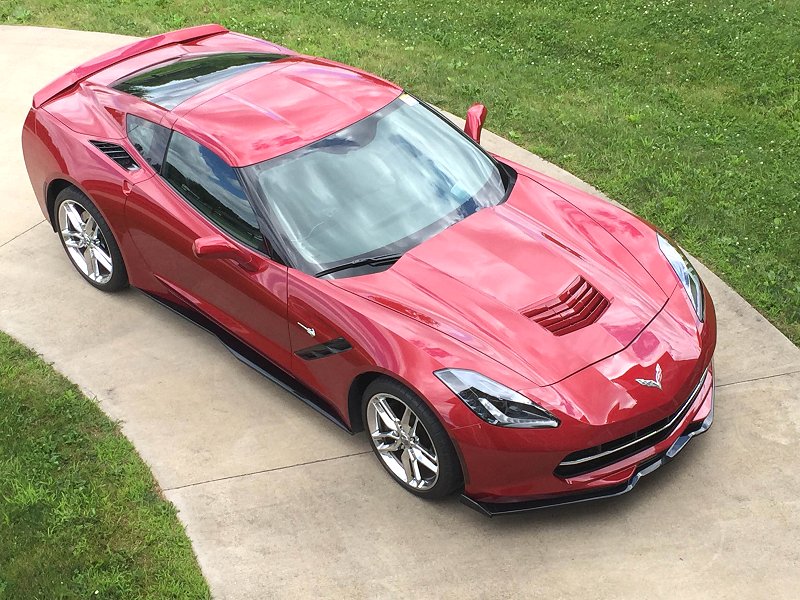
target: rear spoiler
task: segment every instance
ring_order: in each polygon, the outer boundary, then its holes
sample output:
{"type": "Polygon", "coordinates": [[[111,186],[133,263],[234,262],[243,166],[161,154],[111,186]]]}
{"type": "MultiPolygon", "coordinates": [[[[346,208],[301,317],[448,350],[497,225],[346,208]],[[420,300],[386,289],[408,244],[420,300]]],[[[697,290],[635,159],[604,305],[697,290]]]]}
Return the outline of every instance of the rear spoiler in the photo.
{"type": "Polygon", "coordinates": [[[227,28],[214,24],[190,27],[165,33],[141,40],[109,52],[82,64],[65,74],[59,77],[36,93],[33,98],[33,107],[36,108],[72,86],[114,64],[157,48],[188,42],[228,32],[227,28]]]}

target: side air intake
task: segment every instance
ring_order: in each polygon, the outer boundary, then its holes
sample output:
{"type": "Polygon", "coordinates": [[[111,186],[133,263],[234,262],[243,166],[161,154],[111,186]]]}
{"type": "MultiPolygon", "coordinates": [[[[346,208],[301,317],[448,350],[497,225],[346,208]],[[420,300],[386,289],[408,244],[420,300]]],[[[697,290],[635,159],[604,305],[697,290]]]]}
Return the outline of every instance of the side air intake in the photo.
{"type": "Polygon", "coordinates": [[[91,143],[115,162],[125,169],[131,171],[138,169],[139,166],[125,149],[118,145],[108,142],[92,140],[91,143]]]}
{"type": "Polygon", "coordinates": [[[583,277],[579,276],[562,292],[555,297],[523,309],[522,314],[538,323],[555,335],[560,336],[577,330],[596,322],[609,305],[609,301],[587,281],[583,277]]]}

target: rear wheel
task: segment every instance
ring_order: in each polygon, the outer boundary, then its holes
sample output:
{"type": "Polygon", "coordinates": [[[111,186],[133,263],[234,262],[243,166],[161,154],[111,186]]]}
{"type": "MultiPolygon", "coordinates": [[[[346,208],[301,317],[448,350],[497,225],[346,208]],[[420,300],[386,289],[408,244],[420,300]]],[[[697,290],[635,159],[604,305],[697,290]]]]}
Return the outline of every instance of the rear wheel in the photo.
{"type": "Polygon", "coordinates": [[[55,215],[62,245],[74,267],[90,284],[101,290],[111,292],[119,290],[127,286],[128,282],[126,269],[118,246],[107,223],[97,208],[88,197],[73,185],[59,192],[55,204],[55,215]]]}
{"type": "Polygon", "coordinates": [[[373,450],[387,472],[402,486],[416,495],[428,498],[439,498],[450,494],[461,486],[463,480],[459,461],[452,443],[442,425],[424,401],[400,383],[387,377],[380,377],[368,386],[363,396],[363,417],[373,450]]]}

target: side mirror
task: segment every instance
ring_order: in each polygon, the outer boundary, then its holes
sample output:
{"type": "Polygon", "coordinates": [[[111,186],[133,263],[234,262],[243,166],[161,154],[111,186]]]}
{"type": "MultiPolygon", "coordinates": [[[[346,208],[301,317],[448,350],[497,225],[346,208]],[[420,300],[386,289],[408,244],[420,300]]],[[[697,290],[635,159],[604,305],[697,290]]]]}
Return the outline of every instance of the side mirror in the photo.
{"type": "Polygon", "coordinates": [[[213,235],[196,239],[193,243],[192,249],[194,254],[199,258],[210,259],[228,259],[233,260],[245,269],[253,271],[258,270],[252,254],[248,253],[221,236],[213,235]]]}
{"type": "Polygon", "coordinates": [[[471,105],[467,112],[465,125],[464,129],[466,134],[471,138],[478,143],[480,143],[480,141],[482,130],[487,114],[487,110],[485,106],[479,103],[471,105]]]}

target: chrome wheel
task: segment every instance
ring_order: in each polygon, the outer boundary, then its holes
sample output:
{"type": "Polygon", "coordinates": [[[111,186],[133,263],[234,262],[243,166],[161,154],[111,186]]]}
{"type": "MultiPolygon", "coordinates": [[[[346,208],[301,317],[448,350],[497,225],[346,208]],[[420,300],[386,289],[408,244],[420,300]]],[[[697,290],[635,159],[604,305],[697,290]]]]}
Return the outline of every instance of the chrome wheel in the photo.
{"type": "Polygon", "coordinates": [[[65,200],[59,207],[58,219],[60,232],[66,249],[76,267],[87,277],[94,282],[101,285],[108,283],[111,279],[114,271],[112,255],[105,237],[94,217],[79,203],[73,200],[65,200]]]}
{"type": "Polygon", "coordinates": [[[379,393],[370,397],[366,408],[367,426],[373,443],[381,459],[390,472],[409,486],[417,490],[428,490],[436,484],[439,476],[439,461],[436,449],[426,428],[414,411],[403,401],[391,394],[379,393]]]}

